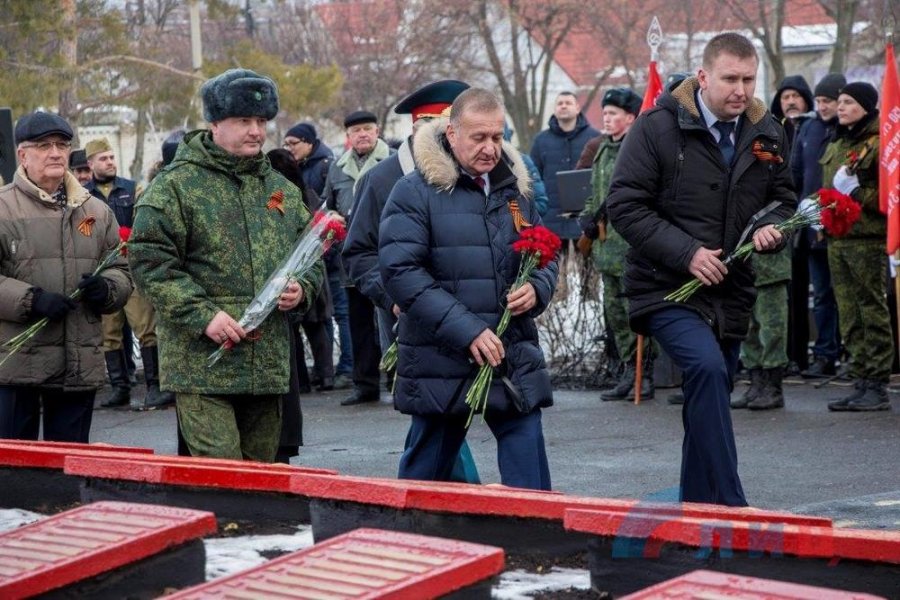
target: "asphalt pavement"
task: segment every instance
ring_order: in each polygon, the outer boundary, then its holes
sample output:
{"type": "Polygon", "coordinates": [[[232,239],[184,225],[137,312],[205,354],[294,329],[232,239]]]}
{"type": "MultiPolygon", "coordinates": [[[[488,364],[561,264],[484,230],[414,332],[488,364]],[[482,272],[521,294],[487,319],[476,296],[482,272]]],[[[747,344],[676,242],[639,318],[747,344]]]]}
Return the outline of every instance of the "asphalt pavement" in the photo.
{"type": "MultiPolygon", "coordinates": [[[[772,411],[732,411],[738,450],[740,474],[749,503],[760,508],[786,509],[832,517],[840,525],[900,529],[900,395],[891,393],[893,411],[870,413],[830,413],[825,404],[853,390],[845,385],[830,384],[819,389],[809,383],[785,383],[786,408],[772,411]]],[[[638,405],[628,402],[600,402],[598,391],[556,391],[554,406],[544,411],[543,422],[554,489],[572,494],[610,497],[671,500],[677,497],[682,438],[681,407],[666,404],[665,398],[674,390],[657,389],[656,398],[638,405]]],[[[348,475],[395,477],[409,418],[394,410],[386,393],[381,402],[351,407],[338,406],[349,390],[302,395],[304,445],[294,464],[331,468],[348,475]]],[[[116,409],[95,410],[91,441],[150,447],[163,454],[176,453],[175,409],[141,412],[116,409]]],[[[487,426],[477,417],[467,437],[484,483],[499,482],[495,442],[487,426]]],[[[143,385],[135,388],[135,395],[142,393],[143,385]]]]}

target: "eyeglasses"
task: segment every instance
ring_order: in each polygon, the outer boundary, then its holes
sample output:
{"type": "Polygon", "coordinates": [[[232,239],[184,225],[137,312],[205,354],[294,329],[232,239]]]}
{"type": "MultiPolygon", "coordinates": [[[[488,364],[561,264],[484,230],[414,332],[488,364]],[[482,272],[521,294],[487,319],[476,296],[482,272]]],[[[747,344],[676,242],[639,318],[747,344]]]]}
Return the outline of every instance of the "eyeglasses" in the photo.
{"type": "Polygon", "coordinates": [[[51,148],[55,148],[63,152],[67,152],[71,150],[72,146],[71,142],[67,141],[43,141],[34,143],[21,144],[21,147],[26,148],[35,148],[41,152],[48,152],[51,148]]]}
{"type": "Polygon", "coordinates": [[[286,149],[290,149],[297,145],[297,144],[306,143],[305,140],[290,141],[286,140],[283,144],[282,148],[286,149]]]}

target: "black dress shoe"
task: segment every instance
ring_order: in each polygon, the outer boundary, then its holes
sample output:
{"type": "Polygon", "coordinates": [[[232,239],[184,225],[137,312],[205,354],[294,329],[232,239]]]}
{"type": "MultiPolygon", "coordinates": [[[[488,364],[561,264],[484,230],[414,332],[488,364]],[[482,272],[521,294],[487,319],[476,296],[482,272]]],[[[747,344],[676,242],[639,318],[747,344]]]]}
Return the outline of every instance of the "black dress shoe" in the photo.
{"type": "Polygon", "coordinates": [[[380,398],[380,393],[377,391],[367,391],[355,390],[351,395],[340,403],[341,406],[351,406],[373,402],[378,402],[380,398]]]}
{"type": "Polygon", "coordinates": [[[683,392],[677,392],[670,395],[667,399],[667,403],[671,405],[683,405],[685,400],[683,392]]]}

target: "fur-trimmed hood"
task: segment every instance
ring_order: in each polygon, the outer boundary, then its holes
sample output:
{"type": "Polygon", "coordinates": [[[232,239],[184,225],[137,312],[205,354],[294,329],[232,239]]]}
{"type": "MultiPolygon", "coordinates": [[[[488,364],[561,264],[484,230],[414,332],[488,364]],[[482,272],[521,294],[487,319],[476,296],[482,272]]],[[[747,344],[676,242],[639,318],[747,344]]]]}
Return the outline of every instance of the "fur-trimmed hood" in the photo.
{"type": "MultiPolygon", "coordinates": [[[[449,119],[445,117],[433,121],[421,127],[414,137],[413,150],[416,165],[426,182],[442,191],[450,191],[455,187],[461,173],[459,165],[450,151],[444,136],[449,119]]],[[[515,178],[518,192],[530,199],[532,197],[531,178],[519,152],[509,143],[503,141],[501,161],[490,174],[492,186],[499,182],[494,181],[496,171],[505,167],[515,178]]]]}
{"type": "MultiPolygon", "coordinates": [[[[671,91],[671,97],[677,104],[683,107],[694,119],[702,119],[699,107],[697,106],[695,95],[700,86],[697,77],[689,77],[671,91]]],[[[751,124],[756,124],[762,121],[768,111],[764,103],[754,96],[744,114],[751,124]]]]}

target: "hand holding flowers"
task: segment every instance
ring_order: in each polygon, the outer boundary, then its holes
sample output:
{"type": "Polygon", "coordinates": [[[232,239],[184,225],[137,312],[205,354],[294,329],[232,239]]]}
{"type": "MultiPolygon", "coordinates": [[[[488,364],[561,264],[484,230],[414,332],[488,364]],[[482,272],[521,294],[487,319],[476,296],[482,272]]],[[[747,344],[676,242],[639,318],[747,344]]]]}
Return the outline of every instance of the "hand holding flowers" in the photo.
{"type": "Polygon", "coordinates": [[[561,240],[551,231],[542,225],[523,229],[518,240],[513,243],[513,250],[522,255],[517,276],[507,297],[507,305],[502,314],[495,333],[486,328],[472,343],[469,349],[479,367],[475,380],[466,395],[466,402],[470,407],[470,413],[465,427],[469,426],[475,413],[480,412],[484,415],[493,378],[494,367],[499,366],[505,355],[501,337],[506,330],[512,317],[524,314],[536,305],[536,296],[534,288],[528,281],[535,270],[544,268],[552,262],[561,246],[561,240]]]}
{"type": "MultiPolygon", "coordinates": [[[[10,349],[6,356],[0,362],[0,366],[20,350],[41,330],[51,321],[45,315],[24,331],[2,344],[10,349]]],[[[127,243],[131,233],[131,227],[119,226],[120,243],[103,258],[88,278],[99,276],[101,272],[113,265],[119,257],[127,255],[127,243]]],[[[84,287],[78,287],[67,296],[72,302],[81,299],[84,291],[84,287]]]]}
{"type": "Polygon", "coordinates": [[[341,241],[346,237],[346,229],[343,220],[321,212],[316,212],[290,253],[273,273],[237,321],[222,311],[217,314],[206,328],[206,335],[219,344],[219,348],[208,357],[208,366],[213,366],[226,352],[244,339],[256,339],[255,331],[276,307],[283,311],[294,309],[303,300],[303,291],[298,281],[313,268],[315,264],[334,243],[341,241]]]}
{"type": "MultiPolygon", "coordinates": [[[[755,232],[752,241],[742,244],[720,263],[724,267],[739,260],[745,260],[754,252],[776,247],[782,235],[804,227],[820,225],[833,237],[840,237],[847,234],[860,216],[861,208],[859,204],[848,196],[834,189],[822,188],[815,196],[816,201],[811,203],[803,202],[796,213],[781,223],[762,227],[755,232]]],[[[688,270],[696,277],[668,295],[663,299],[676,302],[685,302],[703,285],[713,285],[722,281],[728,269],[715,281],[704,273],[701,268],[698,272],[692,268],[688,270]]],[[[701,249],[708,253],[715,253],[716,257],[721,254],[721,250],[714,251],[701,249]]]]}

